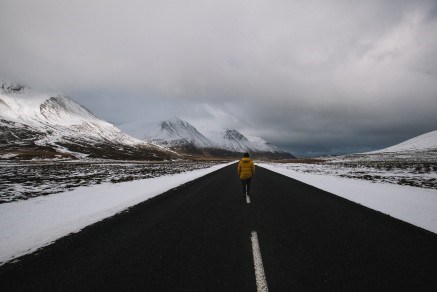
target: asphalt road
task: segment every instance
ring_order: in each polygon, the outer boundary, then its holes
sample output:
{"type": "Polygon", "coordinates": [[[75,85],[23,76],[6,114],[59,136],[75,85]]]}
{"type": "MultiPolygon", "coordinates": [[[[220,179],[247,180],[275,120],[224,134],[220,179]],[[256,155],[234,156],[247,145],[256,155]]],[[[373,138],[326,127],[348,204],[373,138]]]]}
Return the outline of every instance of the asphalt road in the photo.
{"type": "Polygon", "coordinates": [[[91,226],[78,233],[64,238],[34,254],[22,257],[19,262],[0,267],[0,291],[253,291],[257,291],[251,236],[252,231],[256,231],[267,284],[269,291],[307,291],[322,290],[347,291],[392,290],[437,291],[437,235],[278,174],[259,168],[253,181],[251,203],[247,204],[241,195],[241,185],[236,173],[236,165],[231,165],[136,206],[125,212],[91,226]]]}

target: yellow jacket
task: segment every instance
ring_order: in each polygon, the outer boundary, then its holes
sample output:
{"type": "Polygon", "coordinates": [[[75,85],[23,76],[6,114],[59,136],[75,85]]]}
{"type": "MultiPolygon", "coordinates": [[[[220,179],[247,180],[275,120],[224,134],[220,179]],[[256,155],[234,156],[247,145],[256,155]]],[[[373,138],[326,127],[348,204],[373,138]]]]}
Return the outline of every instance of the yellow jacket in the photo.
{"type": "Polygon", "coordinates": [[[254,175],[255,171],[255,166],[252,160],[249,158],[244,157],[244,158],[241,159],[238,165],[238,172],[240,179],[244,180],[245,179],[251,178],[254,175]]]}

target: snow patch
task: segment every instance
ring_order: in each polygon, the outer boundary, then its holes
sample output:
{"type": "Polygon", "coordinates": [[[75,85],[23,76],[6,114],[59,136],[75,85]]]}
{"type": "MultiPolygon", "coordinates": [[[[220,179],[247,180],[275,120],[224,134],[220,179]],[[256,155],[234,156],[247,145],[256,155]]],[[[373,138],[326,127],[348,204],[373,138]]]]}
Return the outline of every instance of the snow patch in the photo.
{"type": "Polygon", "coordinates": [[[437,149],[437,130],[430,132],[424,134],[408,140],[396,145],[380,150],[369,152],[365,154],[368,154],[378,153],[391,152],[416,151],[422,151],[432,149],[437,149]]]}
{"type": "Polygon", "coordinates": [[[20,256],[31,253],[42,247],[47,245],[62,237],[79,231],[87,226],[112,216],[128,208],[164,192],[236,162],[232,162],[194,171],[148,179],[115,184],[109,183],[88,187],[80,187],[72,191],[35,198],[24,201],[13,202],[0,205],[0,232],[1,236],[0,247],[0,265],[12,260],[20,256]]]}
{"type": "Polygon", "coordinates": [[[375,183],[359,180],[339,177],[298,172],[287,168],[287,164],[271,164],[261,163],[257,165],[270,170],[287,176],[331,193],[370,208],[376,210],[435,233],[437,233],[437,191],[432,189],[425,189],[414,187],[380,183],[375,183]]]}

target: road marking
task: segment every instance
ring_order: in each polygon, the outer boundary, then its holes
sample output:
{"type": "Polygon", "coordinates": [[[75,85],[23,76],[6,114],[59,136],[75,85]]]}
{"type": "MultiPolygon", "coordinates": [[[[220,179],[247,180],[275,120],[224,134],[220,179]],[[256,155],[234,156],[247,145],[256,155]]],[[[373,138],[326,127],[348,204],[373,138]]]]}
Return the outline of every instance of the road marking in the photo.
{"type": "Polygon", "coordinates": [[[250,204],[250,195],[249,197],[246,193],[246,203],[249,204],[250,204]]]}
{"type": "Polygon", "coordinates": [[[266,278],[263,266],[260,248],[256,231],[252,231],[251,234],[251,238],[253,254],[254,264],[255,273],[257,289],[258,292],[267,292],[268,290],[266,278]]]}

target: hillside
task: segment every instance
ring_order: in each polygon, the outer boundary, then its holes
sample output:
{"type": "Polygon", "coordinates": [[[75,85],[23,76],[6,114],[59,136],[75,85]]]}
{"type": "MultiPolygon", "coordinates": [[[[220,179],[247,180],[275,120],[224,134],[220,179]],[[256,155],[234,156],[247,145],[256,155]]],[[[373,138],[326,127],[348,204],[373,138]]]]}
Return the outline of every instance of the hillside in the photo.
{"type": "Polygon", "coordinates": [[[74,101],[70,97],[52,93],[36,92],[23,85],[2,82],[0,90],[0,149],[2,157],[18,157],[25,158],[42,157],[99,158],[122,159],[155,160],[168,159],[175,155],[160,147],[129,136],[113,125],[97,117],[88,110],[74,101]]]}
{"type": "Polygon", "coordinates": [[[253,155],[259,158],[271,158],[275,159],[294,158],[290,153],[281,150],[277,147],[270,144],[262,138],[251,136],[246,136],[234,129],[203,129],[200,131],[194,126],[187,122],[176,117],[170,119],[151,124],[143,122],[137,122],[119,126],[126,132],[135,137],[167,148],[187,155],[201,155],[213,157],[231,157],[235,158],[240,157],[242,153],[249,152],[253,155]]]}
{"type": "Polygon", "coordinates": [[[414,151],[418,151],[437,150],[437,129],[436,131],[432,131],[418,136],[395,145],[380,150],[369,152],[370,153],[382,153],[395,152],[414,151]]]}

